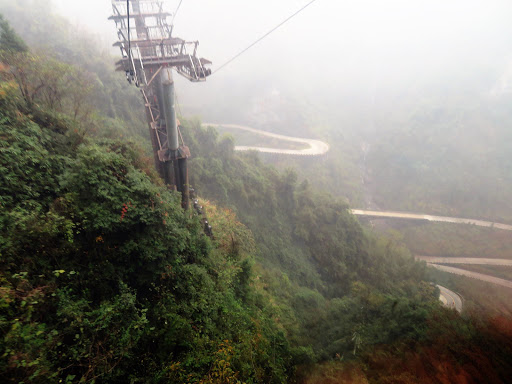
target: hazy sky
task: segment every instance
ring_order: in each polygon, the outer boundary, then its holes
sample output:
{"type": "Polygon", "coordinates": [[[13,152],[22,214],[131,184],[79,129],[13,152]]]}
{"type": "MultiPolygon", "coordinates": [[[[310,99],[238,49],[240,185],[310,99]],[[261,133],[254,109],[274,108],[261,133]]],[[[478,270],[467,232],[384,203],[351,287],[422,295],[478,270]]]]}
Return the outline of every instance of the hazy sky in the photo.
{"type": "MultiPolygon", "coordinates": [[[[322,57],[337,54],[340,60],[360,54],[378,57],[393,57],[402,56],[430,60],[428,54],[453,55],[488,48],[497,40],[501,43],[505,38],[512,45],[512,28],[509,23],[512,12],[512,1],[508,0],[319,0],[253,50],[249,62],[257,58],[258,53],[270,51],[282,52],[280,59],[284,61],[290,53],[292,62],[299,59],[296,54],[301,53],[315,63],[315,55],[322,57]]],[[[176,33],[188,40],[200,40],[202,53],[219,64],[248,44],[306,3],[309,0],[261,0],[257,1],[239,0],[183,0],[176,22],[176,33]]],[[[113,28],[106,19],[111,13],[110,0],[91,0],[85,1],[53,0],[62,12],[78,22],[104,34],[110,31],[111,39],[115,39],[113,28]]],[[[168,0],[169,10],[174,10],[179,0],[168,0]]]]}
{"type": "MultiPolygon", "coordinates": [[[[501,54],[506,43],[512,48],[512,30],[510,19],[512,12],[512,0],[318,0],[307,9],[226,69],[243,73],[246,68],[258,66],[264,71],[271,71],[274,66],[280,71],[284,69],[299,76],[306,65],[312,71],[327,71],[337,78],[344,71],[363,71],[380,69],[387,71],[392,68],[395,74],[413,71],[437,71],[439,66],[459,66],[462,61],[482,61],[482,54],[501,54]]],[[[200,53],[214,62],[215,68],[309,1],[307,0],[261,0],[257,1],[239,0],[184,0],[176,20],[175,34],[187,40],[199,40],[201,44],[200,53]]],[[[116,40],[113,23],[106,20],[111,12],[110,0],[93,0],[83,1],[53,0],[61,11],[75,21],[97,31],[108,40],[116,40]]],[[[179,0],[168,0],[170,11],[176,8],[179,0]]]]}
{"type": "MultiPolygon", "coordinates": [[[[498,74],[509,72],[512,55],[512,0],[318,0],[303,12],[227,67],[210,78],[207,85],[201,84],[202,92],[218,92],[220,84],[237,79],[249,82],[253,78],[273,80],[295,84],[308,84],[311,89],[342,88],[348,92],[368,88],[386,89],[410,84],[416,81],[445,81],[452,78],[460,83],[473,79],[476,72],[498,78],[498,74]]],[[[239,0],[184,0],[175,22],[175,35],[188,40],[200,40],[199,54],[213,61],[213,70],[308,2],[310,0],[261,0],[257,1],[239,0]]],[[[108,22],[107,18],[111,13],[111,0],[91,0],[85,1],[53,0],[59,10],[74,21],[98,32],[106,42],[113,42],[116,38],[113,22],[108,22]]],[[[169,0],[167,8],[172,12],[180,0],[169,0]]]]}

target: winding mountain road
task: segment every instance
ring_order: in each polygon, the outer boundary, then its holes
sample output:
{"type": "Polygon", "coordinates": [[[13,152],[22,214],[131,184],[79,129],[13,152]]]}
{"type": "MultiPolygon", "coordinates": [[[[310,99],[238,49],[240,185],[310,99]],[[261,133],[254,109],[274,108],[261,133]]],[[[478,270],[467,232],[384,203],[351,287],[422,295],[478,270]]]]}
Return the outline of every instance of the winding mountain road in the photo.
{"type": "MultiPolygon", "coordinates": [[[[326,154],[329,150],[329,145],[319,140],[292,137],[273,133],[238,124],[212,123],[202,123],[203,127],[211,126],[242,130],[285,141],[307,144],[309,148],[298,150],[249,146],[235,146],[235,151],[248,151],[252,150],[264,153],[268,153],[299,156],[320,156],[326,154]]],[[[438,264],[479,264],[512,266],[512,260],[473,258],[456,258],[416,256],[417,259],[426,261],[428,265],[444,271],[477,279],[512,288],[512,281],[501,279],[496,277],[438,264]]],[[[462,224],[466,224],[490,228],[512,231],[512,225],[475,219],[460,218],[439,216],[416,213],[385,211],[376,211],[353,209],[351,211],[353,215],[377,218],[391,218],[462,224]]],[[[440,299],[445,305],[455,308],[458,312],[462,312],[462,301],[459,295],[442,286],[438,286],[441,292],[440,299]]]]}
{"type": "Polygon", "coordinates": [[[505,230],[512,231],[512,225],[474,219],[461,218],[438,216],[423,214],[403,212],[385,211],[370,211],[366,210],[352,209],[352,214],[359,216],[364,216],[376,218],[392,218],[416,220],[421,220],[435,222],[440,222],[475,225],[483,227],[494,228],[505,230]]]}
{"type": "Polygon", "coordinates": [[[247,151],[252,150],[264,153],[268,153],[301,156],[320,156],[326,154],[329,150],[329,145],[321,141],[317,140],[293,137],[273,133],[246,126],[234,124],[214,123],[202,123],[203,127],[211,126],[242,130],[269,137],[285,141],[305,144],[309,145],[309,148],[298,150],[274,148],[259,147],[253,146],[235,146],[235,151],[247,151]]]}
{"type": "Polygon", "coordinates": [[[479,265],[483,265],[506,266],[512,266],[512,260],[506,259],[481,258],[461,257],[449,257],[427,256],[423,256],[417,255],[414,257],[418,260],[427,262],[429,264],[456,264],[479,265]]]}
{"type": "Polygon", "coordinates": [[[456,257],[443,257],[421,256],[418,255],[414,258],[419,261],[425,261],[427,265],[446,272],[463,276],[491,283],[509,288],[512,288],[512,281],[493,276],[446,265],[447,264],[483,265],[500,266],[505,266],[512,267],[512,260],[504,259],[480,258],[456,257]]]}
{"type": "Polygon", "coordinates": [[[442,271],[450,273],[464,276],[469,277],[483,281],[489,282],[498,285],[503,286],[508,288],[512,288],[512,281],[507,280],[492,276],[470,271],[458,268],[442,265],[434,264],[428,264],[431,266],[442,271]]]}
{"type": "Polygon", "coordinates": [[[456,293],[442,286],[438,285],[437,286],[440,291],[440,296],[439,298],[443,304],[447,307],[452,308],[456,310],[460,313],[462,312],[462,298],[456,293]]]}
{"type": "MultiPolygon", "coordinates": [[[[307,144],[309,148],[297,150],[251,146],[235,146],[235,150],[240,151],[245,151],[254,150],[259,152],[289,155],[308,156],[316,156],[323,155],[329,151],[329,145],[321,141],[317,140],[293,137],[273,133],[238,124],[212,123],[202,123],[203,127],[213,126],[214,127],[221,127],[242,130],[269,137],[286,141],[307,144]]],[[[393,218],[417,220],[422,220],[434,222],[440,222],[475,225],[483,227],[494,228],[512,231],[512,225],[475,219],[460,218],[439,216],[423,214],[403,212],[385,211],[372,211],[368,210],[352,209],[351,213],[357,216],[365,216],[377,218],[393,218]]]]}

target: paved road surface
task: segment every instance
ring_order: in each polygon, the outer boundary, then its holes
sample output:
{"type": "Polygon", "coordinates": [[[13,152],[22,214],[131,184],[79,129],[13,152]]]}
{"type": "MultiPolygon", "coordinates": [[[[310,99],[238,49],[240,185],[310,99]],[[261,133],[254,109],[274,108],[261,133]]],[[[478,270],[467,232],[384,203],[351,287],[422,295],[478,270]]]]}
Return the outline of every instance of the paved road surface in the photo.
{"type": "Polygon", "coordinates": [[[512,260],[504,259],[481,258],[461,257],[443,257],[423,256],[417,255],[414,257],[418,260],[424,261],[428,263],[441,264],[462,264],[485,265],[491,265],[512,266],[512,260]]]}
{"type": "Polygon", "coordinates": [[[440,270],[451,273],[459,275],[465,276],[484,281],[510,288],[512,288],[512,281],[507,280],[488,275],[483,274],[475,272],[465,270],[448,266],[433,264],[428,264],[431,266],[440,270]]]}
{"type": "Polygon", "coordinates": [[[460,314],[462,311],[462,300],[460,296],[454,292],[442,286],[438,285],[437,286],[440,290],[440,299],[446,307],[452,308],[456,309],[460,314]]]}
{"type": "Polygon", "coordinates": [[[309,139],[286,136],[260,130],[246,126],[231,124],[207,123],[202,123],[203,127],[209,126],[220,127],[243,130],[270,137],[286,141],[302,143],[308,144],[310,148],[299,150],[272,148],[249,146],[236,146],[235,151],[243,151],[254,150],[259,152],[303,156],[316,156],[323,155],[329,151],[329,145],[321,141],[309,139]]]}
{"type": "Polygon", "coordinates": [[[367,216],[377,218],[395,218],[417,220],[423,220],[435,222],[442,222],[464,224],[468,224],[485,227],[502,229],[512,231],[512,225],[505,224],[473,219],[460,218],[437,216],[413,213],[384,211],[371,211],[355,209],[352,209],[352,214],[360,216],[367,216]]]}

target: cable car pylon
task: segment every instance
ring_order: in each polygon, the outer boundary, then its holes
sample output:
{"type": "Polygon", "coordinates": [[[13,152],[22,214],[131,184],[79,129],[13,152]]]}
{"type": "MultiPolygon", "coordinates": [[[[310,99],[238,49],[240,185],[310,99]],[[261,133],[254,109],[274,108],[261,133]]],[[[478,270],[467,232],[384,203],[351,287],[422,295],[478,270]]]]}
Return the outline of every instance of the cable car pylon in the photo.
{"type": "Polygon", "coordinates": [[[154,0],[112,0],[113,15],[109,19],[115,22],[119,39],[114,45],[121,49],[122,59],[116,63],[116,70],[125,72],[129,82],[139,87],[143,97],[153,150],[156,169],[167,185],[174,186],[182,195],[182,207],[189,209],[189,184],[187,160],[190,156],[190,151],[183,141],[176,118],[174,81],[172,74],[173,69],[179,74],[193,82],[205,81],[211,73],[211,69],[207,68],[212,63],[208,60],[197,56],[198,41],[188,42],[180,38],[172,36],[172,26],[166,20],[172,15],[164,10],[164,1],[154,0]]]}

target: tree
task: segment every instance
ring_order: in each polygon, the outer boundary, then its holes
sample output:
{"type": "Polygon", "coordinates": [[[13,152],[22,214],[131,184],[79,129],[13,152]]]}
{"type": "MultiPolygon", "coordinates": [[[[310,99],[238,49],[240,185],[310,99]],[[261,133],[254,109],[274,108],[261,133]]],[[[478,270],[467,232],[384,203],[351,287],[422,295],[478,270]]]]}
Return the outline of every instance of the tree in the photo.
{"type": "Polygon", "coordinates": [[[15,52],[28,52],[28,47],[26,44],[17,34],[10,26],[8,22],[4,18],[0,13],[0,51],[15,52]]]}

